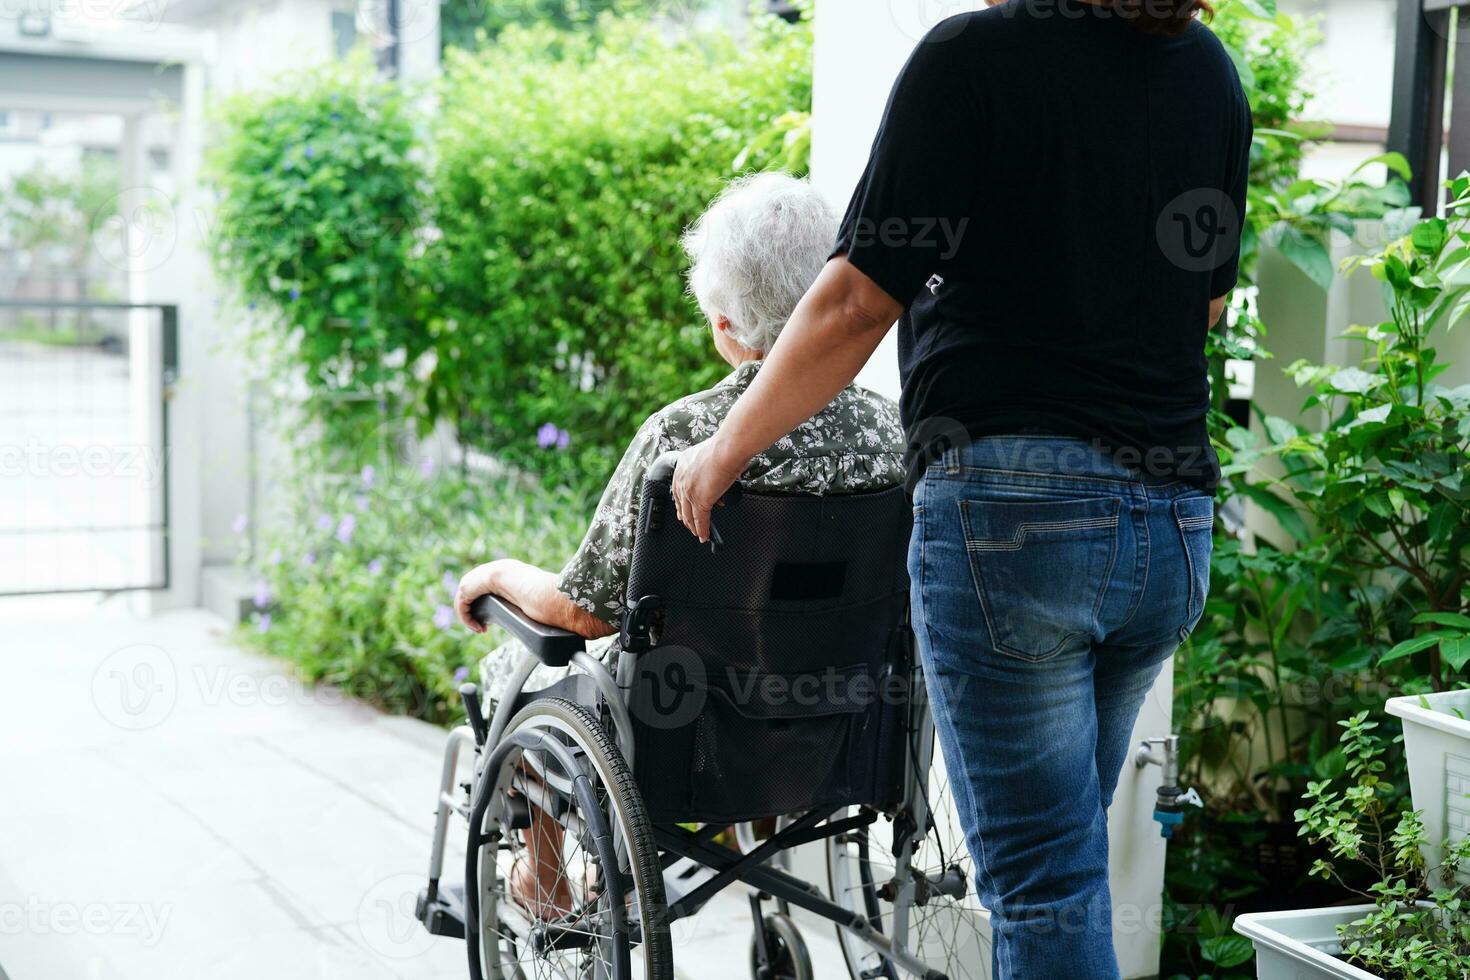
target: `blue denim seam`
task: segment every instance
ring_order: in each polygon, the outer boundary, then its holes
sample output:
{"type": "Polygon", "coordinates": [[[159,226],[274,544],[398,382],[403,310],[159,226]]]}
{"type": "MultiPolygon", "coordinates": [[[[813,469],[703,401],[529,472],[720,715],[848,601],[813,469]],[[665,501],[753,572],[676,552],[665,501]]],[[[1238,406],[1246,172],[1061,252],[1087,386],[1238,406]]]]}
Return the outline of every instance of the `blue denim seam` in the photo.
{"type": "Polygon", "coordinates": [[[1133,602],[1122,622],[1115,628],[1114,632],[1120,632],[1131,624],[1142,604],[1142,600],[1147,588],[1149,576],[1149,561],[1151,550],[1151,536],[1149,530],[1148,510],[1152,500],[1145,493],[1142,519],[1138,523],[1142,528],[1141,535],[1135,530],[1139,543],[1135,550],[1138,554],[1138,564],[1142,569],[1142,580],[1134,591],[1133,602]]]}
{"type": "Polygon", "coordinates": [[[943,476],[957,476],[962,478],[979,477],[999,477],[1008,479],[1018,479],[1020,483],[1006,484],[1027,487],[1041,486],[1065,489],[1079,482],[1103,484],[1116,487],[1139,488],[1146,486],[1140,480],[1121,477],[1109,477],[1090,474],[1058,474],[1008,470],[991,467],[962,466],[952,470],[946,467],[942,472],[943,476]]]}
{"type": "MultiPolygon", "coordinates": [[[[1179,534],[1185,555],[1189,577],[1189,599],[1186,611],[1186,622],[1180,626],[1178,634],[1181,643],[1190,636],[1197,621],[1194,611],[1196,594],[1199,590],[1194,573],[1194,557],[1185,528],[1184,523],[1177,510],[1171,502],[1171,516],[1179,534]]],[[[1203,616],[1205,597],[1199,596],[1199,617],[1203,616]]],[[[1213,527],[1213,514],[1209,525],[1213,527]]]]}

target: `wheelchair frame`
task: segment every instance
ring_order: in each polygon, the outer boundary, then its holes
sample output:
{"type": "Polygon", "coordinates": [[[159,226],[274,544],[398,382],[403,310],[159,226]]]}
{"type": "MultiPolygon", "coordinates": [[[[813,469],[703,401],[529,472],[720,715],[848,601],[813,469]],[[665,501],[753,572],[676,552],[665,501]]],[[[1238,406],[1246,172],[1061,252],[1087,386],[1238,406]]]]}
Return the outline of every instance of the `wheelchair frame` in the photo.
{"type": "MultiPolygon", "coordinates": [[[[708,823],[695,832],[676,825],[653,824],[653,833],[663,868],[683,857],[715,874],[668,904],[669,922],[695,915],[715,894],[738,882],[788,905],[805,910],[840,927],[906,974],[926,980],[948,980],[945,974],[928,966],[904,944],[898,943],[865,916],[838,905],[817,886],[769,864],[790,848],[846,834],[875,823],[880,813],[863,807],[856,815],[832,818],[844,808],[809,810],[744,854],[713,841],[728,825],[708,823]]],[[[427,889],[419,895],[418,917],[432,934],[465,937],[464,902],[439,886],[451,814],[470,820],[472,806],[456,797],[454,784],[461,745],[473,744],[482,761],[475,771],[476,784],[488,771],[487,763],[501,745],[509,720],[525,703],[519,700],[523,687],[542,658],[528,650],[517,663],[488,726],[484,723],[475,684],[461,689],[472,722],[451,731],[443,760],[427,889]]],[[[894,814],[895,868],[907,867],[916,845],[929,828],[927,777],[933,757],[934,731],[921,669],[913,668],[902,800],[894,814]]],[[[569,663],[589,678],[611,714],[616,731],[611,732],[629,766],[633,762],[632,726],[624,694],[631,686],[638,654],[624,651],[619,656],[616,679],[603,662],[581,650],[570,654],[569,663]]],[[[529,623],[545,634],[550,628],[531,623],[518,609],[491,596],[475,603],[478,618],[524,629],[529,623]]],[[[918,883],[912,877],[896,883],[891,934],[906,935],[918,883]]],[[[753,910],[759,910],[759,895],[752,895],[753,910]]]]}

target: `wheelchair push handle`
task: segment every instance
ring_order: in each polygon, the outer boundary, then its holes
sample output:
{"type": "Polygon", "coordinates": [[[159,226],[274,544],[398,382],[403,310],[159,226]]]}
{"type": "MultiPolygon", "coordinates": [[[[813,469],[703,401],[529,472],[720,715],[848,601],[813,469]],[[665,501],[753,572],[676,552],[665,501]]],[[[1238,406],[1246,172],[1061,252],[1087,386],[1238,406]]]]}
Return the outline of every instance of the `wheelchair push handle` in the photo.
{"type": "MultiPolygon", "coordinates": [[[[672,450],[662,453],[649,468],[646,476],[647,480],[671,484],[678,461],[681,455],[681,451],[672,450]]],[[[719,503],[725,505],[733,505],[741,499],[743,492],[743,483],[736,480],[720,499],[719,503]]]]}

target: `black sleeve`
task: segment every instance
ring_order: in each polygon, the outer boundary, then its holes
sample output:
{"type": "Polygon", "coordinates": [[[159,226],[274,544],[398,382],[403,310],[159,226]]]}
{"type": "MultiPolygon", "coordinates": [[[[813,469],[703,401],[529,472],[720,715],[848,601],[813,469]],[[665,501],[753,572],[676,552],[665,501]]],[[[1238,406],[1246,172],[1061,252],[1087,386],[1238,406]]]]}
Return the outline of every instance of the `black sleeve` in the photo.
{"type": "Polygon", "coordinates": [[[848,206],[833,255],[847,254],[849,261],[905,308],[930,277],[942,268],[969,225],[976,188],[978,121],[972,89],[973,75],[961,62],[961,47],[941,25],[917,46],[895,82],[867,166],[848,206]]]}
{"type": "Polygon", "coordinates": [[[1230,199],[1235,209],[1235,219],[1238,224],[1235,247],[1212,275],[1210,295],[1212,299],[1224,295],[1234,288],[1238,280],[1240,253],[1246,218],[1250,157],[1253,138],[1253,123],[1248,102],[1243,91],[1239,91],[1234,122],[1235,138],[1231,144],[1232,156],[1227,184],[1223,189],[1230,199]]]}

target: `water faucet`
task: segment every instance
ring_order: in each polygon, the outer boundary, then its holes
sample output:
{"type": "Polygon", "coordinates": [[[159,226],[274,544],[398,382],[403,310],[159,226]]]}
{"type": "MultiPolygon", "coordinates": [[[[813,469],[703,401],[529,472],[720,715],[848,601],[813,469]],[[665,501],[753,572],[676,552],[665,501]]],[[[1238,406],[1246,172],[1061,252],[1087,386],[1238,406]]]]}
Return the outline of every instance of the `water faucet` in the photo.
{"type": "Polygon", "coordinates": [[[1156,804],[1152,818],[1159,823],[1161,837],[1171,839],[1175,829],[1183,820],[1186,807],[1204,805],[1196,789],[1179,786],[1178,735],[1171,734],[1163,737],[1152,737],[1142,740],[1134,754],[1134,766],[1139,769],[1151,764],[1161,766],[1163,779],[1156,793],[1156,804]]]}

